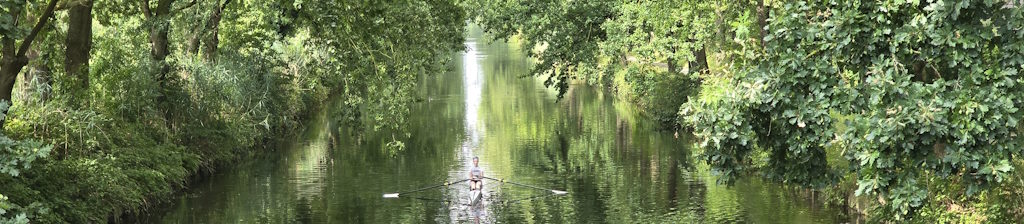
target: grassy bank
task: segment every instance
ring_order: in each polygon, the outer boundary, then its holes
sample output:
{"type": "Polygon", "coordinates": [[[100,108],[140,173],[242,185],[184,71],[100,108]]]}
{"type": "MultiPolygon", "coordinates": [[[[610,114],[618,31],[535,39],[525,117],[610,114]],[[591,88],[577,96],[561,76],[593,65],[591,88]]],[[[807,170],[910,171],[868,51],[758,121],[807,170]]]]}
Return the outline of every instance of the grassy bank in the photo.
{"type": "MultiPolygon", "coordinates": [[[[153,103],[155,85],[137,71],[147,71],[147,64],[111,66],[103,70],[105,63],[118,63],[120,58],[99,58],[91,91],[92,105],[71,110],[62,98],[46,101],[23,101],[12,108],[5,133],[12,138],[51,145],[49,158],[37,160],[16,176],[0,175],[0,188],[6,199],[7,211],[39,223],[97,223],[115,221],[123,214],[146,212],[147,208],[165,200],[186,185],[191,176],[210,172],[243,156],[264,151],[276,139],[299,127],[308,113],[318,109],[335,87],[323,83],[324,78],[317,75],[309,56],[317,54],[316,50],[299,38],[276,43],[272,58],[237,55],[225,55],[219,62],[211,63],[184,57],[179,58],[173,70],[178,79],[171,97],[175,107],[171,119],[164,119],[153,103]]],[[[25,99],[38,99],[33,92],[26,92],[25,99]]]]}
{"type": "MultiPolygon", "coordinates": [[[[301,127],[302,120],[329,98],[339,100],[339,115],[331,118],[356,130],[402,130],[411,104],[416,101],[415,90],[419,78],[440,73],[451,52],[464,48],[464,10],[452,1],[321,2],[317,1],[197,1],[149,0],[130,4],[114,1],[27,1],[5,3],[0,20],[11,22],[0,31],[3,64],[0,70],[0,129],[0,223],[97,223],[115,221],[124,214],[142,213],[184,187],[191,176],[211,172],[244,156],[264,152],[273,141],[301,127]]],[[[392,141],[385,150],[402,150],[399,140],[392,141]]]]}

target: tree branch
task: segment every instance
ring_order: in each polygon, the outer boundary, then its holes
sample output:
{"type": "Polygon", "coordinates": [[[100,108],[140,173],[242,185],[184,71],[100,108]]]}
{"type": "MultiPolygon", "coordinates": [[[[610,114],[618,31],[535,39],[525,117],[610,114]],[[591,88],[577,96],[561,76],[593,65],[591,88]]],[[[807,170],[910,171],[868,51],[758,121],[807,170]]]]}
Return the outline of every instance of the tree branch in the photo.
{"type": "Polygon", "coordinates": [[[36,24],[31,31],[30,34],[23,39],[22,43],[17,52],[17,56],[24,56],[25,54],[31,46],[31,43],[53,15],[55,8],[57,4],[58,0],[51,0],[48,4],[43,14],[38,20],[36,24]]]}

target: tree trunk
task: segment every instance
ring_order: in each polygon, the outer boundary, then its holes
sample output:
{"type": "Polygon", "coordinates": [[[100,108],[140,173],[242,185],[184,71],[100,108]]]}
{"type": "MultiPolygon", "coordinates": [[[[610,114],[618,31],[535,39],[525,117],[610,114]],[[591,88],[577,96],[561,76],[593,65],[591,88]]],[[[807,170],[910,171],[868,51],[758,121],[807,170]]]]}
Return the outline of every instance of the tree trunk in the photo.
{"type": "MultiPolygon", "coordinates": [[[[85,0],[81,1],[76,1],[74,5],[70,6],[68,18],[68,32],[65,41],[66,46],[65,57],[65,72],[73,81],[67,86],[67,93],[73,96],[81,94],[85,94],[89,86],[89,61],[92,42],[92,0],[85,0]]],[[[89,99],[86,97],[68,97],[69,100],[73,100],[74,106],[82,103],[80,99],[89,99]]]]}
{"type": "MultiPolygon", "coordinates": [[[[28,35],[24,37],[20,46],[15,45],[15,40],[7,36],[0,38],[3,46],[0,50],[0,55],[3,55],[0,59],[0,99],[5,100],[8,105],[12,105],[11,97],[17,76],[28,62],[26,54],[35,38],[53,15],[57,0],[51,0],[28,35]]],[[[17,26],[21,11],[20,8],[8,11],[12,15],[13,21],[13,25],[17,26]]],[[[5,120],[0,120],[0,128],[4,128],[5,120]]],[[[2,114],[7,114],[9,107],[2,110],[2,114]]]]}
{"type": "MultiPolygon", "coordinates": [[[[728,31],[732,29],[731,25],[725,22],[726,18],[725,12],[722,10],[715,10],[714,35],[712,38],[716,39],[713,43],[717,49],[723,49],[728,48],[727,44],[732,43],[733,36],[731,38],[728,31]]],[[[723,54],[724,58],[722,60],[723,63],[731,63],[733,58],[732,59],[732,54],[723,54]]]]}
{"type": "Polygon", "coordinates": [[[223,5],[217,5],[213,12],[211,14],[206,26],[205,33],[206,37],[204,41],[204,51],[203,56],[206,61],[211,62],[216,61],[217,52],[219,41],[218,37],[219,29],[219,24],[221,20],[223,12],[226,7],[232,0],[226,0],[223,5]]]}
{"type": "Polygon", "coordinates": [[[144,0],[144,10],[146,13],[146,18],[152,22],[149,31],[149,39],[151,46],[151,58],[158,61],[164,61],[166,57],[170,54],[169,47],[168,33],[170,29],[170,17],[171,5],[176,0],[159,0],[156,9],[151,14],[149,11],[148,0],[144,0]]]}
{"type": "Polygon", "coordinates": [[[153,25],[155,26],[150,28],[151,57],[156,67],[155,78],[159,87],[159,94],[156,99],[158,108],[164,114],[164,118],[168,120],[168,125],[171,118],[170,103],[168,97],[169,93],[168,76],[170,72],[170,67],[165,60],[169,53],[169,43],[168,36],[169,22],[165,20],[157,19],[159,21],[153,25]]]}
{"type": "MultiPolygon", "coordinates": [[[[9,106],[13,106],[12,98],[12,94],[17,75],[19,74],[21,70],[28,62],[28,58],[23,55],[17,55],[14,49],[14,40],[9,38],[3,38],[3,45],[2,54],[3,58],[0,61],[0,98],[9,106]]],[[[2,108],[2,113],[6,115],[9,111],[9,107],[2,108]]],[[[6,119],[0,119],[0,129],[6,123],[6,119]]]]}
{"type": "Polygon", "coordinates": [[[203,31],[199,28],[195,28],[197,29],[194,29],[194,33],[189,37],[188,42],[186,46],[186,52],[187,52],[189,56],[194,56],[198,54],[200,46],[200,37],[199,37],[203,31]]]}
{"type": "Polygon", "coordinates": [[[672,74],[676,73],[677,69],[677,64],[676,60],[670,57],[666,60],[667,68],[670,74],[672,74]]]}
{"type": "Polygon", "coordinates": [[[709,68],[706,55],[706,46],[702,46],[699,50],[693,52],[695,59],[689,63],[689,72],[703,72],[709,68]]]}
{"type": "Polygon", "coordinates": [[[678,61],[675,57],[675,56],[677,49],[674,45],[670,49],[671,56],[667,57],[666,59],[667,69],[670,75],[671,74],[675,74],[677,71],[677,61],[678,61]]]}
{"type": "Polygon", "coordinates": [[[168,97],[170,93],[168,75],[170,72],[170,66],[166,63],[166,58],[170,53],[168,34],[171,26],[170,19],[171,9],[172,3],[176,0],[158,0],[156,9],[151,9],[149,5],[149,0],[142,0],[142,10],[147,20],[149,20],[151,25],[149,28],[149,41],[151,45],[151,58],[157,67],[155,73],[155,78],[159,86],[159,94],[156,99],[158,108],[163,114],[169,128],[172,120],[171,107],[168,97]]]}
{"type": "MultiPolygon", "coordinates": [[[[24,66],[28,65],[28,58],[23,55],[16,55],[14,49],[14,41],[5,37],[3,51],[3,58],[0,62],[0,99],[5,100],[11,106],[13,89],[17,76],[24,66]]],[[[2,111],[6,114],[6,110],[2,111]]]]}
{"type": "Polygon", "coordinates": [[[149,39],[151,46],[151,58],[157,61],[164,61],[169,54],[169,44],[168,35],[169,25],[170,25],[169,21],[156,21],[153,27],[150,28],[149,33],[149,39]]]}
{"type": "MultiPolygon", "coordinates": [[[[170,54],[169,49],[168,30],[169,22],[165,21],[157,21],[157,24],[149,30],[149,39],[151,46],[151,58],[156,61],[160,63],[160,66],[165,66],[164,64],[166,57],[170,54]]],[[[162,68],[160,74],[158,74],[158,80],[163,80],[165,77],[165,68],[162,68]]]]}
{"type": "Polygon", "coordinates": [[[757,0],[757,21],[760,35],[758,40],[763,49],[765,44],[764,39],[767,34],[767,17],[768,9],[765,7],[764,2],[766,0],[757,0]]]}
{"type": "MultiPolygon", "coordinates": [[[[677,47],[673,44],[669,47],[670,55],[666,59],[667,67],[669,74],[675,74],[677,70],[677,61],[678,61],[675,57],[677,51],[677,47]]],[[[670,29],[665,38],[675,39],[675,33],[674,29],[670,29]]],[[[680,28],[683,26],[677,21],[674,26],[676,28],[680,28]]]]}
{"type": "Polygon", "coordinates": [[[190,28],[191,33],[188,36],[187,42],[185,48],[185,52],[187,56],[193,57],[198,56],[199,50],[200,50],[201,38],[204,32],[205,32],[204,28],[204,24],[200,22],[195,22],[190,28]]]}

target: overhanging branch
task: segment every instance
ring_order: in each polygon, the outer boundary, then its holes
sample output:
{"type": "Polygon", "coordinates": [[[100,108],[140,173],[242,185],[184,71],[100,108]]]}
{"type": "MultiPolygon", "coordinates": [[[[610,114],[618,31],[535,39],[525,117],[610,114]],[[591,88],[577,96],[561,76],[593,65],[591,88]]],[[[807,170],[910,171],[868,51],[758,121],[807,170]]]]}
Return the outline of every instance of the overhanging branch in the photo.
{"type": "Polygon", "coordinates": [[[30,47],[32,42],[49,20],[53,16],[55,8],[57,4],[58,0],[51,0],[48,4],[42,16],[38,20],[36,24],[31,31],[28,36],[23,39],[22,43],[17,52],[17,56],[24,56],[30,47]]]}

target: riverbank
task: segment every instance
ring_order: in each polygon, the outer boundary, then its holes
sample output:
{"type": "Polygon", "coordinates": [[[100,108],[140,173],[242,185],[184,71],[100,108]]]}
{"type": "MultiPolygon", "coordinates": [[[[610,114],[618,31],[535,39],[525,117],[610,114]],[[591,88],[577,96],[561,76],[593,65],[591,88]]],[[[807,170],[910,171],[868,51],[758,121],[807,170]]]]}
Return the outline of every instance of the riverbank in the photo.
{"type": "Polygon", "coordinates": [[[744,181],[732,187],[716,184],[707,166],[685,153],[693,151],[691,138],[658,131],[659,124],[631,103],[615,97],[612,92],[590,86],[573,85],[561,100],[556,100],[557,92],[544,86],[541,78],[524,77],[531,65],[530,60],[518,47],[501,42],[488,42],[470,28],[465,52],[454,60],[456,66],[448,73],[424,78],[417,87],[424,100],[412,105],[409,118],[407,148],[394,154],[382,148],[397,132],[367,132],[359,137],[351,136],[353,130],[327,120],[319,124],[311,123],[305,133],[272,157],[258,158],[216,175],[194,186],[163,213],[157,214],[146,221],[153,223],[213,223],[236,222],[274,223],[300,222],[315,223],[458,223],[475,218],[458,204],[438,203],[430,199],[458,201],[465,199],[465,183],[421,193],[423,200],[411,198],[382,199],[381,194],[463,179],[474,155],[487,175],[547,188],[568,190],[569,194],[563,197],[530,198],[544,193],[498,183],[485,184],[485,222],[521,223],[526,222],[551,223],[670,223],[674,222],[719,223],[740,222],[837,223],[839,212],[822,207],[811,198],[769,182],[754,180],[744,181]]]}
{"type": "MultiPolygon", "coordinates": [[[[685,103],[692,100],[699,104],[718,104],[737,84],[730,70],[722,67],[722,55],[708,55],[709,70],[705,73],[689,75],[681,73],[669,73],[666,67],[653,63],[646,63],[626,60],[617,65],[605,64],[606,60],[601,60],[596,70],[607,72],[611,75],[597,77],[612,80],[574,80],[575,83],[601,86],[614,92],[616,96],[637,106],[644,114],[660,122],[663,131],[676,132],[680,135],[689,135],[691,127],[683,121],[685,103]]],[[[1024,210],[1016,209],[1014,205],[1024,202],[1024,191],[1020,190],[1024,183],[1024,174],[1017,172],[996,184],[992,189],[970,194],[968,187],[957,181],[941,178],[935,173],[927,173],[916,179],[921,183],[925,183],[929,197],[936,199],[921,204],[916,219],[940,222],[983,223],[1001,220],[1019,220],[1024,218],[1024,210]]],[[[790,184],[784,185],[807,197],[820,198],[822,205],[845,212],[844,216],[850,220],[882,220],[894,215],[879,208],[891,203],[876,196],[858,195],[857,172],[840,172],[830,185],[816,188],[790,184]]],[[[851,160],[845,157],[842,147],[825,147],[829,169],[839,171],[848,170],[851,160]]],[[[765,159],[766,154],[755,154],[753,165],[745,172],[753,174],[770,168],[761,159],[765,159]]],[[[837,133],[846,131],[845,125],[841,125],[843,118],[833,114],[833,119],[840,121],[834,128],[837,133]]],[[[1011,162],[1013,170],[1024,170],[1024,160],[1016,159],[1011,162]]],[[[703,150],[698,146],[693,155],[699,157],[703,150]]],[[[577,77],[589,77],[579,73],[577,77]]]]}
{"type": "MultiPolygon", "coordinates": [[[[298,130],[311,110],[317,110],[328,98],[339,99],[339,112],[330,118],[359,130],[402,130],[410,105],[418,100],[413,92],[420,77],[442,72],[445,58],[462,47],[465,18],[461,6],[449,1],[408,1],[381,3],[333,2],[301,2],[282,4],[270,1],[206,1],[190,3],[160,0],[139,10],[123,10],[119,6],[88,1],[72,3],[69,17],[61,13],[51,17],[58,1],[51,1],[40,15],[37,4],[17,3],[4,12],[4,18],[38,20],[19,22],[4,33],[3,76],[0,105],[3,133],[0,137],[0,223],[90,223],[117,222],[122,215],[143,213],[189,185],[190,179],[271,149],[276,139],[298,130]],[[31,35],[8,35],[31,31],[31,35]],[[65,33],[63,24],[72,24],[65,33]]],[[[401,151],[401,141],[393,138],[386,150],[401,151]]]]}
{"type": "MultiPolygon", "coordinates": [[[[15,177],[2,176],[0,187],[11,203],[21,206],[6,209],[13,212],[24,212],[26,218],[38,223],[87,223],[118,222],[121,217],[147,212],[152,206],[159,205],[203,175],[217,171],[221,167],[274,148],[275,142],[300,127],[310,113],[323,105],[334,87],[315,84],[307,75],[298,74],[296,79],[255,80],[260,69],[248,70],[225,61],[217,64],[198,63],[179,66],[175,73],[186,78],[181,83],[181,93],[186,99],[175,113],[183,114],[170,121],[161,120],[158,113],[146,111],[145,107],[123,108],[100,105],[87,109],[66,109],[56,102],[20,105],[12,109],[14,116],[8,117],[8,127],[5,134],[16,139],[32,139],[53,144],[50,158],[41,159],[15,177]],[[253,86],[274,86],[261,92],[242,91],[253,86]],[[124,109],[140,109],[129,116],[120,116],[124,109]],[[268,95],[273,97],[252,99],[250,94],[268,95]],[[207,97],[215,93],[219,97],[207,97]]],[[[120,93],[124,97],[146,96],[140,93],[120,93]]],[[[131,102],[143,103],[145,99],[127,98],[131,102]]],[[[106,89],[95,89],[98,93],[107,94],[106,89]]],[[[100,102],[96,104],[119,102],[100,102]]]]}
{"type": "Polygon", "coordinates": [[[776,182],[825,192],[830,205],[857,208],[857,213],[879,222],[974,222],[1019,220],[1021,214],[1004,201],[1020,201],[1014,186],[1019,185],[1020,143],[1021,91],[1017,42],[996,37],[989,33],[1014,33],[1013,25],[1019,15],[1018,5],[1000,3],[952,6],[928,3],[900,4],[821,4],[762,1],[735,4],[699,2],[680,4],[653,2],[594,2],[590,4],[555,4],[537,11],[522,3],[498,4],[485,1],[469,1],[471,11],[487,32],[499,39],[522,39],[538,62],[532,73],[548,80],[544,83],[564,93],[571,82],[604,85],[638,105],[674,130],[690,129],[698,140],[696,158],[709,164],[722,183],[730,184],[741,178],[759,177],[776,182]],[[937,57],[919,52],[972,52],[966,57],[937,57]],[[950,7],[975,13],[932,13],[950,7]],[[959,21],[987,21],[982,24],[963,24],[959,21]],[[954,31],[931,27],[965,27],[954,31]],[[906,21],[927,21],[921,24],[906,21]]]}

